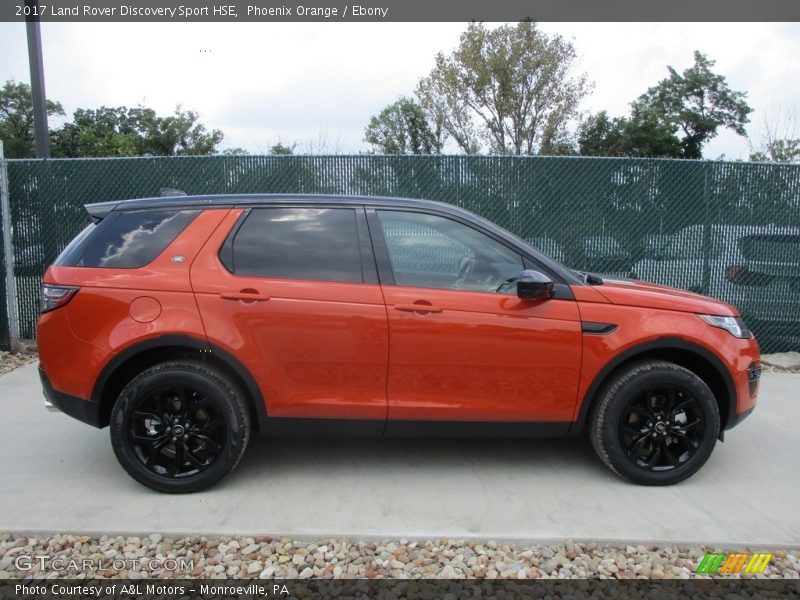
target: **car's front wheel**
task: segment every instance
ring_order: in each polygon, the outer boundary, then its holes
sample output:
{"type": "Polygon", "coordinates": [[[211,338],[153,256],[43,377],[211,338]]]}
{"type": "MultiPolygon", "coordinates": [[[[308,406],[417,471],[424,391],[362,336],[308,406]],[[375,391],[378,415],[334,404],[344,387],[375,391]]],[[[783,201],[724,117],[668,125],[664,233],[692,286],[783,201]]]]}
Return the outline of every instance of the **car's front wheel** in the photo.
{"type": "Polygon", "coordinates": [[[114,451],[123,468],[137,481],[158,491],[178,493],[194,492],[210,487],[232,471],[244,453],[250,434],[249,414],[238,389],[224,374],[202,363],[188,362],[169,362],[154,366],[135,377],[122,391],[111,413],[111,440],[114,451]]]}
{"type": "Polygon", "coordinates": [[[636,363],[618,372],[602,389],[590,421],[590,439],[599,457],[620,476],[635,483],[650,485],[666,485],[679,482],[691,476],[707,461],[715,445],[720,426],[719,411],[713,394],[703,380],[689,370],[670,362],[653,360],[636,363]]]}

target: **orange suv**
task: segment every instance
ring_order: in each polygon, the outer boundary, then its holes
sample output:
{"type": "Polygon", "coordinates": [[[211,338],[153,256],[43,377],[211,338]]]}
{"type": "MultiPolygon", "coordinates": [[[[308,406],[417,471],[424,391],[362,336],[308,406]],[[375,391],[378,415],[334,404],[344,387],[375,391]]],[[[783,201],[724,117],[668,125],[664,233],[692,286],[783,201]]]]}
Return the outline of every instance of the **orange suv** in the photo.
{"type": "Polygon", "coordinates": [[[38,331],[40,372],[47,404],[96,427],[110,426],[112,449],[126,471],[140,483],[165,492],[192,492],[212,485],[236,467],[254,430],[265,435],[424,436],[575,436],[587,432],[600,458],[620,477],[642,484],[671,484],[689,477],[705,463],[717,441],[754,409],[760,374],[759,347],[733,307],[711,298],[651,284],[572,271],[497,226],[462,209],[431,201],[367,197],[273,195],[236,195],[142,199],[86,205],[93,222],[71,242],[45,274],[38,331]]]}

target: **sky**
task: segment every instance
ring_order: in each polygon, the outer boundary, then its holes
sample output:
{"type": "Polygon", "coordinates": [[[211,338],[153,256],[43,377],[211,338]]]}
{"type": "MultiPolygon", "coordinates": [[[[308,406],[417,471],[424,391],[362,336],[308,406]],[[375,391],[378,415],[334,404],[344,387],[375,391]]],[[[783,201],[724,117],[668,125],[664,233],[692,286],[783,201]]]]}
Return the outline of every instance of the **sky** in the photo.
{"type": "MultiPolygon", "coordinates": [[[[61,102],[68,115],[77,108],[144,104],[166,115],[178,106],[198,112],[206,127],[221,129],[226,136],[220,148],[241,147],[253,153],[266,153],[274,143],[297,144],[297,153],[357,153],[369,149],[362,139],[369,118],[401,95],[411,95],[419,79],[431,71],[436,52],[453,50],[466,23],[134,23],[45,23],[41,24],[47,97],[61,102]]],[[[586,111],[607,110],[613,117],[627,114],[630,102],[667,75],[667,64],[682,70],[691,65],[695,48],[717,61],[715,71],[726,76],[731,88],[746,91],[752,109],[750,132],[758,134],[765,120],[789,110],[800,110],[800,80],[797,59],[800,54],[800,23],[541,23],[542,30],[572,39],[577,51],[576,71],[586,72],[595,87],[580,107],[586,111]]],[[[25,25],[20,23],[0,23],[0,83],[8,79],[29,82],[25,25]]],[[[704,149],[705,158],[746,159],[749,154],[747,140],[725,130],[704,149]]]]}

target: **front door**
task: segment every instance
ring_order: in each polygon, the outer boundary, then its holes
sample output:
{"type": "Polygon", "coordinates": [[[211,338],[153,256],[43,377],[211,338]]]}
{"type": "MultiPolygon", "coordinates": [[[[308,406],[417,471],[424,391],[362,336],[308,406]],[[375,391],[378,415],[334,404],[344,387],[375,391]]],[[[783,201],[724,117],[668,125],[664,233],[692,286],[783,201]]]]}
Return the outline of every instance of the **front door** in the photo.
{"type": "Polygon", "coordinates": [[[543,422],[556,425],[571,422],[577,398],[582,338],[580,318],[574,299],[522,300],[515,295],[515,286],[500,287],[527,266],[519,253],[472,225],[444,216],[421,212],[378,209],[370,213],[370,224],[379,260],[390,331],[387,434],[405,425],[401,421],[543,422]]]}

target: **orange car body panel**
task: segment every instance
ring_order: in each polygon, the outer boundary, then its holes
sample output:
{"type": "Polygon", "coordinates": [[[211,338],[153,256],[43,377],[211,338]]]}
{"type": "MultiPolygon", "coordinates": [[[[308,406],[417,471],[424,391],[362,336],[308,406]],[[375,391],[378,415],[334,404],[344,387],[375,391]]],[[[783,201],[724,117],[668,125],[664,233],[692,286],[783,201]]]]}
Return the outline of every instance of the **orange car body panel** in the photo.
{"type": "Polygon", "coordinates": [[[41,362],[56,390],[85,399],[91,398],[93,386],[102,371],[117,353],[149,339],[171,334],[191,336],[203,341],[205,336],[189,278],[189,270],[192,260],[211,233],[221,222],[228,210],[208,210],[201,213],[158,257],[145,267],[136,269],[119,269],[51,266],[44,275],[44,282],[80,286],[80,291],[65,307],[41,315],[38,329],[41,362]],[[161,308],[153,319],[145,320],[154,314],[152,310],[136,311],[140,305],[154,303],[161,308]],[[183,262],[172,261],[173,256],[184,256],[183,262]]]}
{"type": "Polygon", "coordinates": [[[40,316],[37,334],[40,364],[46,371],[57,391],[85,400],[91,399],[93,385],[104,364],[114,356],[107,349],[77,337],[73,332],[65,310],[54,310],[40,316]]]}
{"type": "Polygon", "coordinates": [[[238,357],[258,383],[269,416],[297,417],[385,419],[387,411],[386,391],[389,339],[385,305],[379,285],[273,279],[237,276],[227,271],[220,261],[218,251],[240,211],[233,210],[224,226],[211,237],[193,264],[191,274],[195,293],[209,342],[238,357]],[[229,300],[222,296],[248,290],[270,299],[259,301],[229,300]]]}
{"type": "Polygon", "coordinates": [[[531,302],[512,295],[380,285],[242,277],[230,273],[219,260],[219,250],[244,208],[204,209],[153,262],[139,270],[51,266],[44,276],[45,283],[80,286],[80,290],[65,306],[41,315],[38,330],[41,364],[55,390],[86,400],[92,398],[93,385],[114,356],[147,340],[173,334],[192,337],[233,355],[257,382],[267,416],[384,420],[542,421],[567,423],[577,421],[593,385],[613,359],[644,344],[671,336],[679,338],[717,357],[734,380],[737,413],[751,409],[755,402],[746,370],[760,358],[755,339],[741,340],[700,320],[696,313],[739,315],[731,305],[690,293],[638,282],[607,282],[600,286],[571,285],[574,298],[531,302]],[[617,329],[606,335],[583,334],[582,322],[614,324],[617,329]],[[237,293],[256,293],[259,301],[224,298],[237,293]],[[410,309],[416,302],[436,311],[410,309]]]}
{"type": "Polygon", "coordinates": [[[756,394],[751,394],[747,371],[749,367],[760,360],[760,351],[755,339],[738,339],[721,329],[707,326],[696,314],[709,314],[738,316],[739,312],[730,304],[693,293],[644,282],[617,282],[612,279],[591,290],[610,303],[581,302],[580,307],[582,319],[586,321],[598,321],[619,324],[619,329],[609,336],[585,336],[580,396],[584,397],[592,382],[611,358],[647,342],[659,340],[672,334],[713,355],[730,370],[736,392],[736,412],[740,413],[752,409],[756,402],[756,394]]]}
{"type": "Polygon", "coordinates": [[[757,403],[758,383],[756,383],[755,390],[751,392],[747,371],[749,367],[755,363],[760,363],[760,349],[754,339],[736,339],[730,340],[731,336],[725,331],[710,326],[704,333],[703,339],[705,347],[711,349],[729,369],[733,378],[736,391],[736,413],[744,413],[753,409],[757,403]]]}
{"type": "Polygon", "coordinates": [[[576,302],[570,300],[526,301],[510,295],[387,286],[384,290],[389,318],[391,342],[388,392],[389,418],[411,420],[452,419],[455,414],[461,420],[538,421],[570,421],[576,403],[581,359],[581,325],[576,302]],[[408,310],[408,305],[421,303],[420,310],[435,306],[440,312],[423,314],[408,310]]]}
{"type": "MultiPolygon", "coordinates": [[[[707,314],[739,316],[737,309],[731,305],[722,301],[690,292],[641,281],[623,281],[608,279],[600,286],[593,288],[600,295],[613,304],[650,309],[660,309],[672,312],[682,312],[696,314],[700,313],[707,314]]],[[[661,333],[668,332],[672,329],[667,327],[661,333]]]]}

